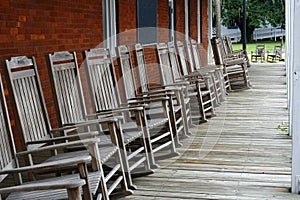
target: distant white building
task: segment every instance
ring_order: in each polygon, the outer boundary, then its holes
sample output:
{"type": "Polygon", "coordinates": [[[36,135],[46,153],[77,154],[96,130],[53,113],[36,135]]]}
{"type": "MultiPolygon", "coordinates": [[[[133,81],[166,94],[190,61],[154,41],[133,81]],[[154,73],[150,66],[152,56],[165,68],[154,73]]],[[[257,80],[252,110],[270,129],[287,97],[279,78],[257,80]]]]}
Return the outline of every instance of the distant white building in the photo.
{"type": "MultiPolygon", "coordinates": [[[[256,28],[253,34],[253,40],[256,41],[269,38],[271,39],[272,38],[276,41],[278,37],[285,36],[285,30],[280,27],[272,27],[270,24],[269,26],[262,28],[256,28]]],[[[229,36],[232,38],[232,42],[234,42],[235,43],[240,41],[241,39],[241,33],[238,27],[237,26],[225,27],[227,26],[222,26],[221,29],[222,36],[229,36]]]]}

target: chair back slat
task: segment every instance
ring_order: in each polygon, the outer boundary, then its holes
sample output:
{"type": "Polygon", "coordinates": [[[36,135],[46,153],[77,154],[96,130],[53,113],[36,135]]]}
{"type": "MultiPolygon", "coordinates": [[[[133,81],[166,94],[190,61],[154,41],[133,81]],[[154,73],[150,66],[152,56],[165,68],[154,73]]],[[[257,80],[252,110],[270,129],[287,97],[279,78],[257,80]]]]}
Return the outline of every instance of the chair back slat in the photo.
{"type": "Polygon", "coordinates": [[[189,71],[190,73],[195,71],[195,62],[193,54],[192,47],[190,40],[186,40],[186,48],[188,60],[189,66],[189,71]]]}
{"type": "Polygon", "coordinates": [[[138,82],[140,89],[141,87],[141,92],[148,92],[149,90],[148,79],[147,75],[146,64],[144,55],[144,51],[142,46],[140,43],[136,43],[134,47],[135,51],[135,61],[137,69],[137,71],[139,78],[139,82],[138,82]]]}
{"type": "Polygon", "coordinates": [[[229,53],[233,53],[233,48],[230,36],[225,36],[225,45],[226,43],[225,47],[226,46],[229,53]]]}
{"type": "MultiPolygon", "coordinates": [[[[12,168],[15,166],[15,156],[16,152],[13,140],[11,139],[13,138],[12,133],[11,127],[9,123],[9,119],[6,101],[4,96],[4,92],[1,77],[0,78],[0,129],[0,170],[12,168]]],[[[5,175],[0,175],[0,182],[7,176],[5,175]]]]}
{"type": "Polygon", "coordinates": [[[184,45],[181,41],[177,41],[176,45],[177,47],[177,52],[178,50],[180,64],[183,75],[188,75],[189,73],[187,64],[186,59],[187,58],[185,48],[184,50],[184,45]]]}
{"type": "Polygon", "coordinates": [[[171,65],[173,73],[174,79],[176,80],[180,79],[182,75],[180,69],[178,58],[178,54],[176,50],[174,42],[169,42],[168,44],[169,54],[171,65]]]}
{"type": "Polygon", "coordinates": [[[223,45],[224,47],[224,51],[226,54],[227,55],[232,53],[233,52],[230,45],[231,43],[231,39],[228,40],[228,36],[225,36],[222,40],[223,45]],[[230,41],[230,44],[227,42],[230,41]]]}
{"type": "Polygon", "coordinates": [[[215,62],[216,65],[222,65],[224,64],[223,60],[224,56],[224,53],[222,41],[218,38],[215,37],[211,39],[212,48],[215,62]]]}
{"type": "Polygon", "coordinates": [[[8,86],[12,92],[12,96],[11,100],[13,109],[17,115],[15,116],[20,140],[26,144],[27,142],[36,141],[49,136],[50,125],[46,108],[45,100],[44,100],[38,75],[36,63],[34,57],[29,58],[22,56],[20,57],[13,57],[10,61],[6,60],[6,64],[10,82],[9,80],[8,86]]]}
{"type": "Polygon", "coordinates": [[[128,47],[124,45],[122,45],[117,47],[118,59],[122,74],[122,79],[124,79],[123,84],[124,82],[124,86],[126,99],[131,99],[135,97],[136,97],[135,82],[133,74],[133,70],[132,63],[130,55],[130,52],[128,47]]]}
{"type": "Polygon", "coordinates": [[[159,43],[158,45],[157,43],[157,55],[158,53],[160,71],[161,75],[162,85],[166,85],[174,83],[174,79],[173,75],[172,68],[169,56],[169,52],[167,44],[163,43],[159,43]]]}
{"type": "Polygon", "coordinates": [[[49,54],[50,68],[52,81],[54,85],[54,93],[56,100],[58,111],[60,115],[59,118],[61,125],[72,124],[80,122],[85,121],[86,113],[85,105],[82,91],[78,69],[77,61],[75,52],[71,53],[67,52],[56,52],[53,54],[49,54]]]}
{"type": "Polygon", "coordinates": [[[109,49],[103,48],[98,48],[96,49],[90,49],[89,51],[85,51],[85,59],[88,79],[88,83],[90,88],[92,99],[92,103],[95,110],[93,111],[97,112],[109,110],[117,108],[120,106],[119,92],[116,79],[114,67],[109,49]]]}
{"type": "Polygon", "coordinates": [[[195,70],[200,70],[201,68],[201,64],[200,55],[198,49],[196,40],[191,39],[190,43],[191,41],[192,56],[193,56],[195,65],[194,66],[195,70]]]}

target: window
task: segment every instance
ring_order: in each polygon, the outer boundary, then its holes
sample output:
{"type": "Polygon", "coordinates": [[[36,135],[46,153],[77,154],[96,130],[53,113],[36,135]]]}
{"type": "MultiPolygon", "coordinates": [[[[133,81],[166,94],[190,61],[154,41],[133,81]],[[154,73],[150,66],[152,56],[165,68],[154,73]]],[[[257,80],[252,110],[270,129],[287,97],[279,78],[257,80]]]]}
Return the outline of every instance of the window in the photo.
{"type": "Polygon", "coordinates": [[[174,15],[174,0],[169,0],[169,11],[170,19],[169,21],[170,25],[169,23],[170,35],[170,41],[174,41],[175,33],[175,27],[174,18],[175,20],[174,15]]]}
{"type": "Polygon", "coordinates": [[[158,38],[157,33],[157,0],[138,0],[137,3],[137,14],[138,20],[137,18],[138,30],[138,42],[143,44],[156,43],[158,38]]]}
{"type": "Polygon", "coordinates": [[[185,0],[184,4],[185,2],[185,39],[188,40],[189,40],[189,32],[190,24],[189,17],[190,19],[189,12],[190,14],[189,9],[189,0],[185,0]]]}
{"type": "Polygon", "coordinates": [[[198,34],[198,43],[201,43],[202,41],[201,35],[202,29],[201,31],[202,27],[202,23],[201,18],[202,18],[201,11],[201,0],[198,0],[197,3],[197,20],[198,28],[197,26],[198,32],[197,30],[198,34]]]}
{"type": "Polygon", "coordinates": [[[115,0],[104,0],[102,1],[103,5],[103,17],[104,37],[104,47],[110,49],[112,53],[112,55],[115,55],[115,47],[117,46],[116,33],[116,4],[115,0]]]}

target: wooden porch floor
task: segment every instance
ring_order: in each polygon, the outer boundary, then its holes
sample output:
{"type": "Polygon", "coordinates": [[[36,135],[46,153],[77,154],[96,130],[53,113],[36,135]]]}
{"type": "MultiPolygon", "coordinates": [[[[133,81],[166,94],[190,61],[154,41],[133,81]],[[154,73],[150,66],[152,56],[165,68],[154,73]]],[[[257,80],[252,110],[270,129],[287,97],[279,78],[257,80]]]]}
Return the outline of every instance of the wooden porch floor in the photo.
{"type": "Polygon", "coordinates": [[[178,149],[182,156],[158,162],[161,166],[154,174],[144,177],[133,179],[138,188],[134,194],[123,199],[157,199],[161,200],[178,199],[283,199],[300,199],[300,196],[289,193],[291,183],[291,139],[286,133],[275,129],[280,123],[288,121],[285,68],[284,64],[253,64],[249,70],[253,89],[231,93],[223,104],[216,109],[217,117],[210,119],[208,123],[202,124],[193,129],[193,136],[182,141],[184,146],[178,149]]]}

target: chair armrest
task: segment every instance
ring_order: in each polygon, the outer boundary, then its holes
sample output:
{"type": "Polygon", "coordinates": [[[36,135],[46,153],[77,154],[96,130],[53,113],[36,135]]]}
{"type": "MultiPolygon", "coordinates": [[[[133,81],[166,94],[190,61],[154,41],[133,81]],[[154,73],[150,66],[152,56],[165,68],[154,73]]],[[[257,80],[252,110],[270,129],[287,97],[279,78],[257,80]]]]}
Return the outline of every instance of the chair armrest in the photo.
{"type": "Polygon", "coordinates": [[[28,142],[25,144],[29,145],[40,144],[44,144],[44,143],[48,144],[56,142],[63,142],[67,140],[72,140],[76,139],[91,138],[99,135],[99,132],[95,131],[89,131],[91,132],[80,133],[72,135],[63,136],[51,138],[28,142]]]}
{"type": "Polygon", "coordinates": [[[15,169],[0,170],[0,174],[12,174],[26,172],[35,172],[43,170],[54,169],[58,169],[62,167],[69,166],[71,166],[83,163],[87,163],[91,162],[92,159],[91,156],[77,156],[79,157],[68,158],[66,159],[49,162],[46,162],[34,165],[22,167],[14,168],[15,169]]]}
{"type": "Polygon", "coordinates": [[[169,96],[174,94],[169,94],[167,95],[153,95],[149,98],[146,98],[142,101],[137,101],[134,99],[132,99],[128,100],[128,104],[133,105],[139,105],[141,103],[146,103],[148,104],[152,102],[165,101],[169,100],[170,98],[169,96]]]}
{"type": "Polygon", "coordinates": [[[40,190],[47,190],[52,189],[50,190],[61,189],[66,189],[77,188],[82,186],[85,185],[86,181],[78,177],[78,179],[66,180],[62,179],[65,177],[60,177],[60,179],[52,180],[54,181],[42,182],[28,183],[16,186],[2,188],[0,189],[0,193],[5,193],[22,192],[26,192],[40,190]]]}
{"type": "MultiPolygon", "coordinates": [[[[96,113],[88,114],[87,117],[90,118],[100,117],[103,116],[117,114],[130,111],[140,111],[145,109],[143,108],[147,106],[147,104],[132,105],[126,104],[128,105],[121,106],[115,109],[113,109],[105,111],[101,111],[96,113]]],[[[143,100],[142,97],[141,100],[143,100]]]]}
{"type": "Polygon", "coordinates": [[[152,87],[151,90],[147,91],[149,92],[144,92],[140,94],[138,94],[138,97],[142,97],[141,96],[145,98],[146,97],[152,97],[152,95],[156,95],[159,96],[159,95],[163,96],[168,95],[172,95],[174,94],[173,90],[162,88],[164,87],[158,86],[154,86],[156,87],[152,87]]]}
{"type": "Polygon", "coordinates": [[[99,124],[108,123],[116,122],[122,119],[122,117],[120,116],[112,116],[114,117],[109,117],[105,118],[97,119],[88,120],[79,122],[75,124],[70,124],[63,126],[65,127],[56,128],[56,131],[62,131],[67,128],[67,129],[70,128],[78,128],[88,126],[95,125],[99,124]]]}
{"type": "Polygon", "coordinates": [[[69,133],[76,132],[77,130],[77,128],[76,127],[68,126],[63,126],[65,127],[55,128],[51,129],[50,131],[52,134],[59,133],[63,132],[67,134],[69,133]]]}
{"type": "Polygon", "coordinates": [[[15,154],[18,156],[22,156],[34,153],[36,153],[44,151],[49,151],[57,149],[61,149],[69,147],[84,145],[86,145],[98,143],[100,142],[100,138],[90,138],[86,139],[61,143],[45,146],[38,148],[30,150],[18,152],[15,154]]]}
{"type": "Polygon", "coordinates": [[[150,92],[155,91],[157,89],[167,89],[171,91],[178,91],[182,89],[177,86],[181,86],[175,83],[174,84],[170,84],[161,86],[156,86],[151,88],[150,92]]]}

